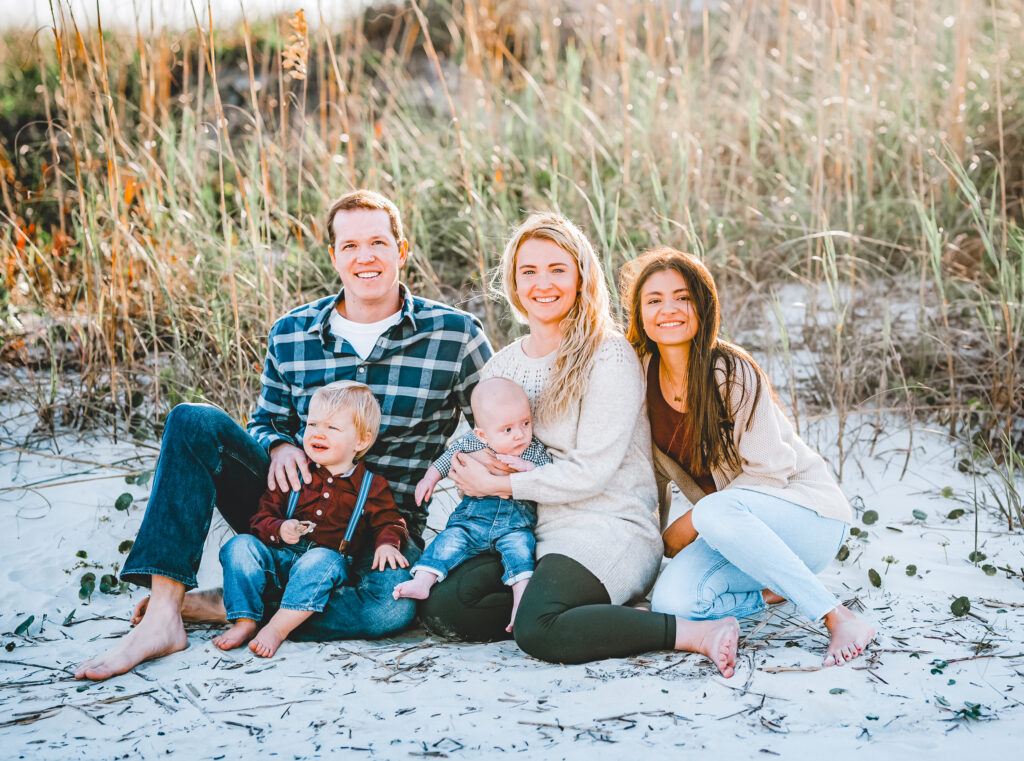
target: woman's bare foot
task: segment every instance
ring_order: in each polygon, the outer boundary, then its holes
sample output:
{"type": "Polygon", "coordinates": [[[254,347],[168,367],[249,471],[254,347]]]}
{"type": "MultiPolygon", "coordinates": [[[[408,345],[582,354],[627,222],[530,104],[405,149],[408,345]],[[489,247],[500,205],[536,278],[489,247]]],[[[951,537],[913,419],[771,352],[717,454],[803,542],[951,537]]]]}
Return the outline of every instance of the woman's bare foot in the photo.
{"type": "MultiPolygon", "coordinates": [[[[222,589],[216,588],[208,590],[196,590],[186,593],[182,604],[181,617],[183,621],[193,623],[227,623],[226,612],[223,603],[222,589]]],[[[149,605],[150,597],[148,596],[135,605],[130,621],[132,626],[137,626],[143,618],[149,605]]]]}
{"type": "Polygon", "coordinates": [[[725,678],[731,678],[734,673],[738,647],[739,629],[737,618],[731,617],[710,621],[693,621],[676,618],[676,649],[704,654],[713,662],[725,678]]]}
{"type": "Polygon", "coordinates": [[[103,680],[130,670],[142,662],[183,650],[187,647],[188,641],[177,604],[170,602],[149,604],[148,613],[134,629],[129,632],[111,649],[80,664],[75,673],[76,679],[103,680]]]}
{"type": "Polygon", "coordinates": [[[432,573],[421,571],[417,571],[411,580],[400,583],[394,587],[393,594],[394,599],[406,598],[423,600],[428,598],[430,590],[437,580],[438,576],[432,573]]]}
{"type": "Polygon", "coordinates": [[[868,623],[844,606],[840,605],[825,615],[824,622],[831,635],[831,640],[823,664],[825,666],[841,665],[861,655],[864,649],[876,636],[876,630],[868,623]]]}
{"type": "Polygon", "coordinates": [[[223,650],[233,649],[241,645],[256,633],[259,624],[254,620],[245,618],[241,618],[236,620],[232,627],[213,640],[215,646],[223,650]]]}
{"type": "Polygon", "coordinates": [[[762,590],[762,594],[763,600],[766,605],[773,605],[787,602],[786,598],[766,588],[762,590]]]}

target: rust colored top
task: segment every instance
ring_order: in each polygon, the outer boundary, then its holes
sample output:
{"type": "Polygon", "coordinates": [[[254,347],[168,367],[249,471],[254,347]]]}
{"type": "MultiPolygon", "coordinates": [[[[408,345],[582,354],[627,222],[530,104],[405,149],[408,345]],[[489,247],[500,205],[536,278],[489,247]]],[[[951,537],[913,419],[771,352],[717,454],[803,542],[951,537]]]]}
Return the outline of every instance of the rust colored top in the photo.
{"type": "Polygon", "coordinates": [[[659,363],[654,357],[649,363],[647,376],[647,406],[652,432],[653,441],[657,447],[678,463],[706,494],[714,493],[717,489],[710,472],[698,477],[689,472],[685,464],[692,453],[693,445],[684,427],[685,413],[680,412],[671,407],[664,397],[660,383],[659,363]]]}

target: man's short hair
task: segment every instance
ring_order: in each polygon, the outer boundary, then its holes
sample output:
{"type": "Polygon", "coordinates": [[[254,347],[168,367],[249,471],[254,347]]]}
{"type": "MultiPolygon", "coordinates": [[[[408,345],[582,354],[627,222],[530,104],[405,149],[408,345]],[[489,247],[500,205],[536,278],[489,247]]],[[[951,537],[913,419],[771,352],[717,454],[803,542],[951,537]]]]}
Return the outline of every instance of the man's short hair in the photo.
{"type": "Polygon", "coordinates": [[[334,244],[334,236],[333,223],[336,216],[339,212],[361,209],[386,211],[390,219],[391,229],[396,242],[401,242],[404,238],[402,223],[398,208],[392,201],[376,191],[365,189],[360,189],[345,194],[333,202],[328,212],[327,219],[327,228],[330,246],[334,244]]]}
{"type": "Polygon", "coordinates": [[[315,403],[323,405],[326,414],[331,415],[343,409],[350,409],[359,436],[370,435],[370,443],[363,449],[356,452],[355,459],[359,460],[372,446],[378,435],[381,419],[381,409],[369,386],[355,381],[339,380],[317,388],[310,401],[310,405],[315,403]]]}

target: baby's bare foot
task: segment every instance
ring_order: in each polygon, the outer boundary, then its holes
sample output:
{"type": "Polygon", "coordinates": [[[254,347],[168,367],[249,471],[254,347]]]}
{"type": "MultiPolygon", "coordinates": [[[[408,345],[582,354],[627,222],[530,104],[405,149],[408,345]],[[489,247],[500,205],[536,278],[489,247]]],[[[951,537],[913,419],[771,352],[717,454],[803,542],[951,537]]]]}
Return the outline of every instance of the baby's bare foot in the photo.
{"type": "Polygon", "coordinates": [[[762,595],[765,605],[773,605],[787,602],[786,598],[778,594],[768,588],[762,590],[762,595]]]}
{"type": "Polygon", "coordinates": [[[427,579],[414,578],[411,580],[402,582],[394,587],[393,594],[394,599],[406,598],[423,600],[428,598],[433,582],[427,579]]]}
{"type": "Polygon", "coordinates": [[[233,626],[225,632],[214,639],[214,645],[223,650],[233,649],[241,645],[252,636],[257,630],[258,626],[255,620],[245,618],[241,618],[236,620],[233,626]]]}
{"type": "Polygon", "coordinates": [[[279,631],[270,622],[262,628],[249,644],[249,649],[257,655],[267,658],[274,656],[283,641],[287,635],[279,631]]]}
{"type": "Polygon", "coordinates": [[[826,666],[841,665],[861,655],[864,649],[876,636],[876,630],[868,623],[844,606],[840,605],[825,615],[824,622],[831,635],[831,640],[822,665],[826,666]]]}

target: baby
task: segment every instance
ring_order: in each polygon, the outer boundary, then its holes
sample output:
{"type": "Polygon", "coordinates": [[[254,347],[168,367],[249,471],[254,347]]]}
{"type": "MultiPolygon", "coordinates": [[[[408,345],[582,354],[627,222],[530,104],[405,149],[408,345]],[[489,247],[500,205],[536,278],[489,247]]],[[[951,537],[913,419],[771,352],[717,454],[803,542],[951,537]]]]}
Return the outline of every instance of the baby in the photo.
{"type": "Polygon", "coordinates": [[[408,563],[400,551],[409,537],[386,480],[369,472],[359,460],[374,442],[380,425],[381,410],[368,385],[350,381],[338,381],[317,389],[311,400],[302,442],[313,479],[298,492],[266,491],[250,524],[252,534],[235,536],[222,547],[220,557],[224,572],[223,595],[227,618],[234,625],[213,641],[216,646],[225,650],[237,647],[255,634],[248,648],[262,657],[272,657],[284,639],[313,613],[322,611],[332,590],[345,581],[352,553],[357,553],[372,540],[376,546],[372,569],[407,567],[408,563]],[[256,634],[263,612],[263,594],[268,577],[284,589],[279,609],[256,634]],[[365,500],[362,517],[356,516],[357,522],[349,544],[344,541],[360,496],[365,500]],[[365,490],[363,481],[371,478],[365,490]]]}
{"type": "MultiPolygon", "coordinates": [[[[413,578],[396,586],[393,593],[395,598],[427,599],[432,586],[470,557],[493,549],[500,553],[505,572],[501,580],[511,587],[513,596],[512,617],[506,630],[511,631],[520,600],[534,568],[536,504],[494,496],[480,497],[465,496],[450,516],[446,527],[426,549],[419,561],[411,570],[413,578]]],[[[532,417],[528,398],[521,387],[509,379],[497,377],[479,381],[472,394],[471,404],[477,427],[453,443],[429,469],[416,486],[415,497],[418,505],[430,499],[437,484],[450,470],[452,459],[458,451],[469,452],[490,448],[502,462],[517,471],[523,472],[551,462],[544,445],[532,436],[532,417]]]]}

